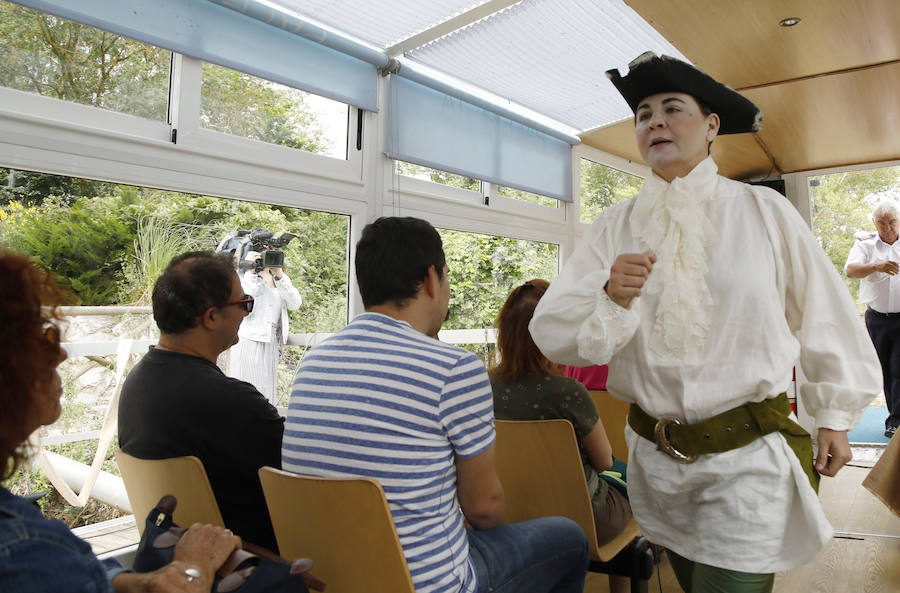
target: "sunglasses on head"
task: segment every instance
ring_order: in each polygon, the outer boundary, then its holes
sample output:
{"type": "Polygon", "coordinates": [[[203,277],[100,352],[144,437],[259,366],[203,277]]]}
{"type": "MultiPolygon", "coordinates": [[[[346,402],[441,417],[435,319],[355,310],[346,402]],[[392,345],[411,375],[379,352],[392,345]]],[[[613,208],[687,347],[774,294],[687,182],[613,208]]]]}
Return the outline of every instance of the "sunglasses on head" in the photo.
{"type": "Polygon", "coordinates": [[[253,309],[255,300],[253,296],[244,294],[242,299],[235,301],[227,302],[221,307],[225,307],[235,305],[242,307],[247,313],[251,313],[253,309]]]}

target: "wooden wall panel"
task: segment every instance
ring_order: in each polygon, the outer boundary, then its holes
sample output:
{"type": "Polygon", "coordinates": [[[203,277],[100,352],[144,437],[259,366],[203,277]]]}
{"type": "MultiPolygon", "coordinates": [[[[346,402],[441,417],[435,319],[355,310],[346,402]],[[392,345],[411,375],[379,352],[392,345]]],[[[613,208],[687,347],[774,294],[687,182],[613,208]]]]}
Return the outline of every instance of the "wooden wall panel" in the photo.
{"type": "Polygon", "coordinates": [[[900,62],[880,67],[746,90],[742,93],[758,105],[764,113],[763,127],[759,135],[785,173],[836,166],[900,159],[900,62]]]}

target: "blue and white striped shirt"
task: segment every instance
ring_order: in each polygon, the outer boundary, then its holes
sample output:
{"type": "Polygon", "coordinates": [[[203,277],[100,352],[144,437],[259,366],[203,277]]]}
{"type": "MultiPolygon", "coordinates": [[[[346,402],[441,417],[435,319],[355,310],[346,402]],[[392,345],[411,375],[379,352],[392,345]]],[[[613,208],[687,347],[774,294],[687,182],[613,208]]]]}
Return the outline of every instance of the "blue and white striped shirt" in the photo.
{"type": "Polygon", "coordinates": [[[324,476],[361,476],[377,479],[385,492],[417,593],[469,593],[476,589],[475,571],[468,552],[468,542],[456,490],[455,456],[466,458],[485,452],[494,442],[492,391],[484,365],[472,352],[431,339],[404,322],[376,313],[365,313],[305,355],[294,380],[282,447],[282,469],[300,474],[324,476]]]}

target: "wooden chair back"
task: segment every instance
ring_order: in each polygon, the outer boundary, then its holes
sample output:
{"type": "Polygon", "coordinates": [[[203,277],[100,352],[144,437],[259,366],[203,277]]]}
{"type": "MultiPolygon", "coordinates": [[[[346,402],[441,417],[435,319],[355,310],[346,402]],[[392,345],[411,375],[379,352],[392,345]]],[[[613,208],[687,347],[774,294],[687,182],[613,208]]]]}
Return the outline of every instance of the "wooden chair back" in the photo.
{"type": "Polygon", "coordinates": [[[143,533],[146,517],[164,495],[170,494],[176,497],[177,503],[173,518],[176,524],[186,527],[198,522],[221,526],[225,526],[205,470],[201,462],[197,457],[191,456],[154,460],[140,459],[127,454],[119,449],[115,455],[125,486],[139,532],[143,533]]]}
{"type": "Polygon", "coordinates": [[[567,420],[543,420],[539,421],[495,421],[497,437],[495,446],[497,471],[503,487],[507,522],[516,522],[551,516],[562,516],[571,519],[579,525],[587,536],[591,561],[608,562],[641,533],[633,519],[614,540],[602,546],[598,546],[592,505],[573,427],[567,420]]]}
{"type": "Polygon", "coordinates": [[[365,478],[329,478],[302,476],[264,466],[258,472],[281,555],[290,558],[308,557],[313,560],[312,572],[327,585],[327,593],[414,593],[411,577],[383,490],[376,480],[365,478]]]}
{"type": "Polygon", "coordinates": [[[618,460],[628,462],[628,450],[624,434],[628,411],[629,404],[613,397],[606,390],[588,390],[598,410],[600,418],[603,424],[611,445],[613,456],[618,460]]]}

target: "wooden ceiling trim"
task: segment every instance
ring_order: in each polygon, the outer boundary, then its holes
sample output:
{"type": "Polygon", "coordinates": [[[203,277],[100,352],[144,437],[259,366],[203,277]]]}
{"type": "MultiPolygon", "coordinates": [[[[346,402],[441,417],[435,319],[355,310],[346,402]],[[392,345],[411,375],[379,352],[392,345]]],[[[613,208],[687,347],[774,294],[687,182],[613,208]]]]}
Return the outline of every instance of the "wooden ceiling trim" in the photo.
{"type": "Polygon", "coordinates": [[[777,85],[808,80],[831,76],[851,73],[873,69],[896,64],[900,64],[900,59],[895,60],[890,60],[874,64],[855,67],[809,75],[786,80],[766,83],[734,89],[740,92],[759,89],[777,85]]]}
{"type": "Polygon", "coordinates": [[[900,141],[898,135],[900,122],[900,60],[880,67],[860,69],[832,76],[809,78],[793,82],[743,91],[744,95],[759,106],[763,113],[763,126],[759,135],[785,173],[825,168],[844,165],[889,161],[900,158],[900,141]]]}

